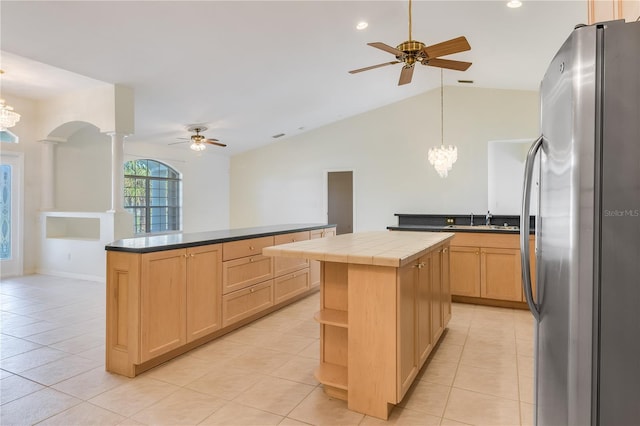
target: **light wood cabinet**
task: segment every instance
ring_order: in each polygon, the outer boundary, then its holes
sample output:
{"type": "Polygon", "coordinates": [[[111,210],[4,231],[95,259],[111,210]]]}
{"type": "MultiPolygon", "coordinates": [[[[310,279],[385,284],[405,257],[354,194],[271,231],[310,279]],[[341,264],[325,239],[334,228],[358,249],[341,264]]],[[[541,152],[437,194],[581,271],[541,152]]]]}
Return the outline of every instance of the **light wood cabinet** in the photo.
{"type": "Polygon", "coordinates": [[[448,244],[443,244],[401,268],[329,262],[322,262],[321,309],[314,317],[321,325],[321,344],[320,365],[315,374],[329,396],[347,400],[350,409],[387,419],[389,407],[385,404],[377,405],[381,401],[396,403],[401,401],[434,347],[449,319],[442,314],[450,311],[451,297],[442,291],[450,285],[444,282],[450,275],[443,270],[448,267],[448,244]]]}
{"type": "Polygon", "coordinates": [[[221,266],[222,252],[222,244],[195,247],[187,249],[188,258],[187,265],[187,342],[191,342],[221,329],[221,288],[222,270],[221,266]]]}
{"type": "MultiPolygon", "coordinates": [[[[274,264],[275,276],[279,276],[293,272],[305,268],[309,267],[309,260],[300,258],[301,259],[282,257],[274,257],[274,264]]],[[[310,231],[303,231],[305,232],[290,233],[278,235],[274,237],[274,245],[277,245],[308,240],[310,237],[310,231]]]]}
{"type": "MultiPolygon", "coordinates": [[[[473,301],[491,304],[494,300],[496,305],[500,302],[521,302],[525,301],[522,289],[521,262],[519,244],[520,238],[518,234],[479,233],[457,233],[452,243],[450,251],[450,278],[452,295],[464,297],[458,301],[473,301]]],[[[532,235],[529,240],[530,248],[532,252],[530,259],[532,263],[532,278],[535,287],[535,255],[533,251],[534,240],[532,235]]]]}
{"type": "Polygon", "coordinates": [[[274,299],[275,303],[279,303],[297,295],[306,292],[309,288],[309,268],[304,268],[288,274],[274,278],[274,299]]]}
{"type": "Polygon", "coordinates": [[[230,293],[222,296],[222,322],[223,326],[227,326],[246,318],[274,305],[273,292],[273,279],[259,284],[230,293]]]}
{"type": "Polygon", "coordinates": [[[141,264],[140,311],[141,344],[140,342],[140,362],[144,362],[186,344],[186,249],[178,249],[142,255],[141,264]]]}
{"type": "Polygon", "coordinates": [[[144,362],[168,352],[196,339],[213,332],[221,327],[220,308],[220,270],[221,248],[219,244],[199,247],[164,251],[141,255],[140,298],[140,362],[144,362]]]}
{"type": "Polygon", "coordinates": [[[522,301],[521,268],[520,250],[516,249],[486,248],[481,248],[481,297],[489,299],[516,301],[522,301]]]}
{"type": "Polygon", "coordinates": [[[450,249],[450,269],[451,291],[452,295],[475,297],[480,297],[480,247],[453,246],[453,244],[450,249]]]}
{"type": "Polygon", "coordinates": [[[223,262],[222,267],[223,272],[222,277],[223,294],[227,294],[273,278],[274,274],[273,269],[273,258],[259,254],[251,256],[235,259],[223,262]]]}
{"type": "Polygon", "coordinates": [[[158,249],[147,253],[148,248],[127,248],[123,250],[107,250],[106,315],[106,371],[131,377],[262,316],[311,292],[309,285],[309,268],[307,263],[297,260],[281,267],[277,275],[274,270],[274,259],[261,254],[263,248],[273,246],[278,235],[286,235],[278,240],[309,236],[309,231],[285,232],[272,236],[243,239],[170,250],[158,249]]]}
{"type": "MultiPolygon", "coordinates": [[[[314,288],[319,286],[321,278],[320,267],[320,261],[314,260],[310,260],[309,263],[310,288],[314,288]]],[[[328,237],[336,235],[336,227],[328,228],[314,230],[310,231],[310,239],[314,239],[328,237]]]]}

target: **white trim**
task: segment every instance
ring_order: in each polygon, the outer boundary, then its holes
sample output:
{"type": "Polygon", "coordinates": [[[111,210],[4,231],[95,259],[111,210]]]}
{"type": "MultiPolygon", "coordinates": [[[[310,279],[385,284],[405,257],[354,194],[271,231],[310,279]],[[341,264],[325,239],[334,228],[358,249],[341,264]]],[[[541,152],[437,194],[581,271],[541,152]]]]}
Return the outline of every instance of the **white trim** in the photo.
{"type": "Polygon", "coordinates": [[[352,219],[353,231],[354,233],[358,231],[357,222],[356,199],[357,201],[356,190],[356,170],[353,168],[334,168],[330,169],[324,169],[323,174],[323,209],[324,219],[327,224],[328,222],[328,173],[333,172],[352,172],[352,219]]]}
{"type": "Polygon", "coordinates": [[[105,283],[106,281],[105,277],[101,276],[82,274],[72,273],[47,269],[36,268],[36,274],[68,278],[105,283]]]}
{"type": "Polygon", "coordinates": [[[12,243],[12,252],[14,255],[13,259],[2,261],[1,277],[23,275],[24,271],[24,195],[24,152],[4,151],[1,154],[1,163],[5,164],[9,164],[13,167],[11,199],[12,207],[12,235],[11,239],[12,243]]]}

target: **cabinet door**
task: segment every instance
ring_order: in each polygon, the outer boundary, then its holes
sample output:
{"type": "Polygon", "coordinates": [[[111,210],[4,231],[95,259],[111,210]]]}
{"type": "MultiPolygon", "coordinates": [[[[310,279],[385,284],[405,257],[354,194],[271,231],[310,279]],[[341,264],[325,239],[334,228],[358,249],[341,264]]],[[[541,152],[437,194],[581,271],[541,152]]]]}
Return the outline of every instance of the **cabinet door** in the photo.
{"type": "Polygon", "coordinates": [[[450,274],[451,294],[454,295],[476,297],[480,297],[480,249],[476,247],[470,247],[450,246],[450,274]]]}
{"type": "Polygon", "coordinates": [[[187,257],[185,249],[180,249],[150,253],[142,255],[141,264],[140,327],[141,325],[140,361],[143,362],[172,350],[186,343],[186,261],[187,257]]]}
{"type": "Polygon", "coordinates": [[[442,278],[442,247],[433,251],[429,256],[431,260],[430,264],[431,274],[430,298],[431,302],[431,337],[434,342],[438,340],[443,330],[442,301],[442,292],[441,288],[442,278]]]}
{"type": "Polygon", "coordinates": [[[416,302],[417,314],[417,338],[419,368],[426,360],[432,348],[432,325],[433,321],[432,316],[432,279],[431,264],[432,260],[430,255],[426,255],[419,259],[417,274],[416,302]]]}
{"type": "Polygon", "coordinates": [[[211,333],[221,328],[222,259],[222,244],[217,244],[187,249],[188,258],[187,267],[187,340],[189,342],[211,333]]]}
{"type": "Polygon", "coordinates": [[[442,250],[441,267],[442,267],[441,274],[441,289],[442,293],[441,295],[443,323],[443,327],[446,327],[451,318],[451,297],[450,274],[450,250],[449,246],[445,246],[442,250]]]}
{"type": "Polygon", "coordinates": [[[522,301],[521,268],[520,251],[516,249],[483,248],[481,251],[481,297],[493,299],[515,301],[522,301]]]}
{"type": "Polygon", "coordinates": [[[397,392],[398,390],[397,400],[400,401],[408,390],[419,369],[419,360],[417,342],[417,327],[416,294],[418,275],[418,261],[398,269],[397,298],[398,337],[397,392]]]}

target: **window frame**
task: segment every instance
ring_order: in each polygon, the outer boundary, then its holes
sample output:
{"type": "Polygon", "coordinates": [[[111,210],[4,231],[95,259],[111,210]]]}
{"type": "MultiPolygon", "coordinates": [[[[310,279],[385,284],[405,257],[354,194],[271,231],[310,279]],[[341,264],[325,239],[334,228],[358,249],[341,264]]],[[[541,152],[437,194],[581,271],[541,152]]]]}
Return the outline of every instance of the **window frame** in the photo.
{"type": "Polygon", "coordinates": [[[145,158],[126,161],[123,168],[124,180],[123,196],[124,200],[123,207],[133,215],[134,236],[173,234],[182,232],[182,173],[165,163],[154,159],[145,158]],[[164,210],[160,223],[164,229],[154,231],[154,210],[164,210]],[[133,170],[145,169],[145,174],[127,174],[127,167],[129,163],[134,163],[133,170]],[[153,188],[153,182],[163,182],[159,189],[166,194],[162,197],[154,196],[154,191],[159,188],[153,188]],[[152,169],[165,170],[165,176],[153,175],[152,169]],[[143,213],[143,221],[138,222],[138,213],[141,209],[143,213]],[[153,203],[154,198],[164,200],[163,204],[153,203]],[[136,188],[143,187],[143,195],[138,195],[136,188]],[[131,186],[127,186],[128,179],[133,179],[135,184],[131,186]],[[134,189],[133,195],[127,195],[128,189],[134,189]],[[129,206],[128,198],[132,199],[133,204],[129,206]],[[140,198],[144,198],[144,203],[139,204],[140,198]],[[171,189],[171,183],[175,183],[175,187],[171,189]],[[143,185],[136,185],[142,181],[143,185]],[[173,209],[173,214],[169,213],[173,209]]]}

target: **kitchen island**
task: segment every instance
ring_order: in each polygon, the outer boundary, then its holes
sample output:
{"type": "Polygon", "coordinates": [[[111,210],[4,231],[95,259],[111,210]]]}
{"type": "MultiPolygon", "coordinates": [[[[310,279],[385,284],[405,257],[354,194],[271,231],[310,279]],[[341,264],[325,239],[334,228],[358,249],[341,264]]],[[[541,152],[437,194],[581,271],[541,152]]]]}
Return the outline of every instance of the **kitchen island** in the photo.
{"type": "Polygon", "coordinates": [[[394,405],[401,401],[443,332],[451,316],[451,299],[449,287],[449,241],[454,237],[453,233],[397,232],[380,231],[346,234],[321,240],[305,241],[264,248],[262,253],[268,256],[309,259],[321,262],[320,311],[314,316],[321,326],[320,364],[315,375],[327,394],[347,401],[349,409],[386,420],[394,405]]]}
{"type": "Polygon", "coordinates": [[[185,233],[124,239],[107,245],[106,320],[106,371],[131,377],[237,328],[318,290],[320,281],[320,263],[299,259],[265,257],[261,253],[262,248],[290,242],[316,239],[335,234],[335,226],[319,224],[295,224],[236,229],[197,233],[185,233]]]}

